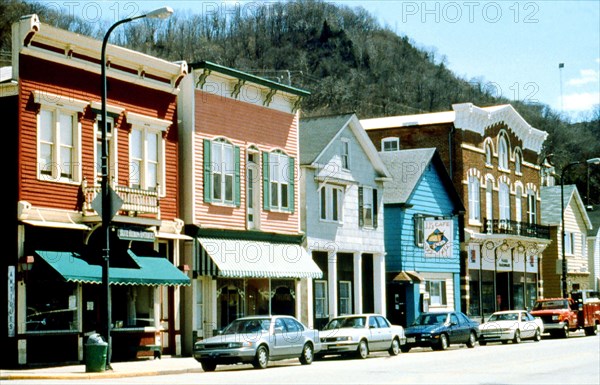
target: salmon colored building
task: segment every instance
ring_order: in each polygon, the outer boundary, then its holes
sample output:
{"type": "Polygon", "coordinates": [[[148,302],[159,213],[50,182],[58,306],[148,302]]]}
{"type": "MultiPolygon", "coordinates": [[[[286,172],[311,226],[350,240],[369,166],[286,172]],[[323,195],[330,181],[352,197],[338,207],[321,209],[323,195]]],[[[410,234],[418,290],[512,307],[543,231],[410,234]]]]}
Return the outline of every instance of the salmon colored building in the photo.
{"type": "Polygon", "coordinates": [[[190,352],[194,340],[208,337],[240,316],[264,314],[287,314],[299,317],[308,300],[300,295],[302,280],[320,276],[321,272],[302,246],[304,235],[300,228],[298,172],[299,168],[299,106],[301,100],[308,92],[208,62],[191,65],[193,69],[182,82],[178,105],[178,116],[181,122],[180,129],[182,183],[181,192],[181,213],[186,225],[186,234],[194,238],[194,242],[186,242],[185,263],[192,267],[193,275],[192,286],[185,291],[185,335],[189,340],[184,341],[185,350],[190,352]]]}
{"type": "MultiPolygon", "coordinates": [[[[102,305],[101,264],[103,243],[100,229],[101,219],[96,210],[101,177],[101,41],[42,24],[36,15],[27,15],[14,24],[12,31],[12,66],[2,69],[0,107],[5,117],[6,148],[15,148],[17,166],[9,179],[14,240],[2,260],[3,271],[8,275],[8,285],[3,285],[9,302],[1,321],[11,364],[25,365],[55,362],[77,362],[83,360],[86,337],[104,327],[100,317],[102,305]]],[[[112,360],[127,360],[149,347],[167,353],[177,354],[180,348],[179,286],[189,284],[189,278],[179,270],[179,245],[183,223],[179,214],[179,138],[176,121],[176,101],[180,82],[187,72],[186,62],[173,63],[110,44],[107,49],[108,113],[108,160],[110,185],[120,206],[112,220],[110,242],[110,287],[112,302],[112,360]]]]}

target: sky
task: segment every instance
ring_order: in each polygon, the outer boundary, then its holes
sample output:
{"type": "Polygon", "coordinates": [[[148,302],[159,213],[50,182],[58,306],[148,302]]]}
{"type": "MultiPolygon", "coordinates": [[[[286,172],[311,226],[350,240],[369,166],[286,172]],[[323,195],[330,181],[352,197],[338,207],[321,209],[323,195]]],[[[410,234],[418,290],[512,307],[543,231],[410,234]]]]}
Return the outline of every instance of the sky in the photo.
{"type": "MultiPolygon", "coordinates": [[[[435,52],[437,62],[444,60],[449,69],[462,78],[468,80],[479,79],[492,94],[512,100],[544,103],[573,121],[581,120],[590,114],[595,105],[600,105],[600,0],[549,0],[527,1],[505,0],[488,1],[462,0],[455,1],[355,0],[332,0],[328,2],[346,5],[352,8],[363,7],[373,15],[379,22],[401,36],[407,36],[417,47],[435,52]]],[[[230,12],[238,6],[243,12],[251,12],[258,1],[150,0],[140,1],[128,0],[78,1],[74,0],[42,0],[45,4],[93,21],[99,18],[112,21],[164,6],[170,6],[176,13],[189,13],[230,12]]]]}

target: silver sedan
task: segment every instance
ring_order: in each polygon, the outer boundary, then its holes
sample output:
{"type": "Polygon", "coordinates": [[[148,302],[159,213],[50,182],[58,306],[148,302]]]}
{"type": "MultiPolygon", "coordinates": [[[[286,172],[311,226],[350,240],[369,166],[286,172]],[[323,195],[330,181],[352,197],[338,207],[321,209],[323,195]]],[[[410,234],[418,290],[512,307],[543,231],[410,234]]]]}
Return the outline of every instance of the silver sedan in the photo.
{"type": "Polygon", "coordinates": [[[214,371],[219,364],[251,363],[254,367],[263,369],[267,367],[270,360],[279,360],[293,358],[298,358],[303,365],[311,364],[315,353],[319,352],[321,345],[318,338],[318,331],[310,329],[291,316],[255,316],[239,318],[228,325],[219,335],[194,343],[193,356],[201,365],[204,371],[214,371]]]}

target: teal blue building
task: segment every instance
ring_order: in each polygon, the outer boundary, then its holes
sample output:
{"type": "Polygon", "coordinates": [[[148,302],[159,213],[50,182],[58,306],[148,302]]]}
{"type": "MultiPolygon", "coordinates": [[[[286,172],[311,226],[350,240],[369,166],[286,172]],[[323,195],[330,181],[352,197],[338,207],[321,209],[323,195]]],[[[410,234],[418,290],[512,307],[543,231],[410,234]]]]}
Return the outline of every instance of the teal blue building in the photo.
{"type": "Polygon", "coordinates": [[[460,310],[460,230],[459,218],[465,209],[436,148],[421,149],[388,151],[379,153],[392,178],[384,184],[384,240],[386,252],[386,268],[387,316],[393,323],[407,326],[423,311],[432,310],[460,310]]]}

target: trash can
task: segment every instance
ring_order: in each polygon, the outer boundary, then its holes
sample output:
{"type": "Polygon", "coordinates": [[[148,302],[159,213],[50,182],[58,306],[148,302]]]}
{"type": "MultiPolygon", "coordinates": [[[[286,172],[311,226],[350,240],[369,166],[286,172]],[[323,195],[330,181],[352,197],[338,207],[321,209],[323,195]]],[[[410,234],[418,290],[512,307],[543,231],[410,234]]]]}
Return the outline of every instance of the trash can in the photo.
{"type": "Polygon", "coordinates": [[[100,334],[95,333],[90,335],[85,346],[85,360],[86,372],[102,372],[106,370],[106,365],[108,345],[103,339],[100,334]]]}

